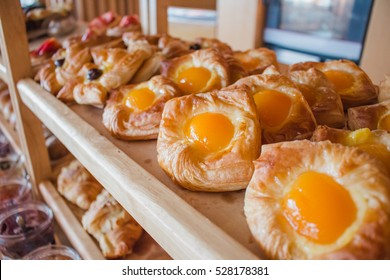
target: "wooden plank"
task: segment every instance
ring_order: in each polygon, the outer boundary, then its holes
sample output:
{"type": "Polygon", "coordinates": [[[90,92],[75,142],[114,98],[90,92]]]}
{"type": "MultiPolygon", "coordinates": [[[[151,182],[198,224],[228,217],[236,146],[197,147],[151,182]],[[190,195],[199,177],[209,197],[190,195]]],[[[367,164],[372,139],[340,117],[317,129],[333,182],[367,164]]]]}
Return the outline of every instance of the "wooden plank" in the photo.
{"type": "Polygon", "coordinates": [[[13,148],[17,153],[21,153],[19,138],[16,132],[12,126],[10,124],[4,117],[4,116],[0,114],[0,128],[11,144],[13,148]]]}
{"type": "Polygon", "coordinates": [[[143,33],[147,34],[151,34],[150,31],[150,23],[149,16],[150,18],[149,9],[149,0],[139,0],[139,15],[143,33]]]}
{"type": "Polygon", "coordinates": [[[84,116],[82,118],[61,102],[45,91],[31,79],[26,79],[18,82],[18,88],[25,103],[61,141],[70,151],[122,205],[171,256],[176,259],[256,259],[260,252],[251,236],[243,214],[243,203],[244,191],[229,193],[219,193],[215,194],[187,191],[177,186],[170,180],[156,163],[155,141],[139,141],[130,143],[112,139],[108,140],[109,134],[101,124],[101,111],[87,106],[75,106],[71,108],[84,116]],[[99,131],[85,121],[85,117],[97,127],[99,131]],[[131,153],[133,157],[137,158],[137,163],[126,154],[131,153]]]}
{"type": "Polygon", "coordinates": [[[0,54],[0,79],[4,81],[6,83],[8,83],[8,80],[6,68],[3,62],[3,60],[0,54]]]}
{"type": "Polygon", "coordinates": [[[167,8],[168,10],[168,4],[169,0],[149,0],[149,33],[152,34],[158,34],[167,33],[168,31],[168,13],[167,8]]]}
{"type": "Polygon", "coordinates": [[[43,181],[39,186],[42,196],[45,201],[53,211],[55,218],[68,238],[72,245],[79,253],[83,259],[97,260],[101,260],[105,259],[100,250],[92,239],[87,232],[83,229],[81,225],[77,219],[71,211],[50,181],[43,181]]]}
{"type": "Polygon", "coordinates": [[[384,74],[390,74],[390,32],[386,31],[390,25],[390,1],[386,0],[376,0],[374,2],[367,33],[365,40],[364,47],[362,55],[361,64],[362,69],[367,72],[367,73],[375,84],[377,84],[384,79],[384,74]]]}
{"type": "Polygon", "coordinates": [[[236,50],[246,50],[260,47],[262,44],[262,36],[264,24],[264,5],[262,0],[245,0],[241,1],[231,0],[224,0],[222,1],[217,1],[217,38],[224,42],[228,43],[230,45],[236,50]]]}
{"type": "Polygon", "coordinates": [[[46,178],[50,178],[51,170],[48,152],[45,146],[45,140],[43,135],[41,123],[34,115],[21,101],[16,86],[16,82],[22,78],[31,77],[32,74],[23,14],[18,1],[10,0],[2,0],[0,3],[0,41],[4,64],[7,70],[8,78],[8,85],[11,96],[11,101],[17,120],[18,134],[22,150],[26,160],[26,166],[33,185],[33,194],[39,198],[39,194],[37,186],[39,182],[46,178]]]}

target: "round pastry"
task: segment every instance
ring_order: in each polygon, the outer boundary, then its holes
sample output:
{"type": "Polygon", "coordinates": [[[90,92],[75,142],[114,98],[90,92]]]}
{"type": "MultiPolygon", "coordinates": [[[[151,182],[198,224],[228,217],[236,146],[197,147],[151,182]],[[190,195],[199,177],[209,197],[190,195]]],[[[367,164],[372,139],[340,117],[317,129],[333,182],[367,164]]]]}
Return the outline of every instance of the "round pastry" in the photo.
{"type": "Polygon", "coordinates": [[[116,90],[112,92],[103,113],[103,123],[108,130],[116,137],[126,140],[151,139],[157,139],[162,112],[165,104],[168,100],[180,95],[176,85],[171,81],[161,76],[155,76],[149,81],[134,85],[121,86],[116,90]]]}
{"type": "Polygon", "coordinates": [[[236,190],[245,188],[251,177],[253,170],[253,160],[259,155],[261,142],[259,124],[255,105],[252,98],[244,91],[238,89],[233,91],[225,90],[196,94],[175,98],[167,102],[164,109],[157,144],[157,150],[158,162],[165,172],[178,184],[190,190],[215,192],[236,190]]]}
{"type": "Polygon", "coordinates": [[[267,48],[257,48],[259,49],[248,50],[243,52],[239,51],[235,52],[234,55],[242,64],[245,70],[251,75],[256,74],[260,74],[268,67],[272,65],[278,68],[278,64],[275,52],[267,48]]]}
{"type": "Polygon", "coordinates": [[[254,237],[268,256],[273,259],[386,259],[390,257],[390,180],[383,165],[375,159],[358,149],[328,142],[313,142],[304,140],[266,145],[262,147],[262,155],[255,163],[255,171],[245,194],[245,213],[249,227],[254,237]]]}
{"type": "Polygon", "coordinates": [[[233,54],[233,51],[230,46],[225,43],[224,43],[217,39],[213,38],[212,38],[199,37],[194,40],[194,42],[190,44],[189,48],[192,50],[209,49],[214,49],[224,55],[228,54],[231,55],[233,54]]]}
{"type": "Polygon", "coordinates": [[[322,72],[314,68],[307,69],[309,70],[291,71],[289,73],[289,77],[295,84],[302,93],[310,107],[318,125],[325,125],[336,128],[345,126],[344,112],[342,103],[339,95],[334,90],[330,82],[322,72]]]}
{"type": "Polygon", "coordinates": [[[163,62],[161,71],[162,75],[170,79],[175,82],[184,94],[188,94],[204,92],[225,87],[230,83],[229,70],[229,66],[225,59],[218,51],[211,49],[204,50],[199,50],[187,55],[163,62]]]}
{"type": "Polygon", "coordinates": [[[340,96],[345,109],[346,108],[363,105],[371,104],[375,102],[377,98],[377,94],[376,89],[369,77],[361,68],[351,61],[345,60],[340,60],[336,61],[330,61],[318,64],[318,69],[324,73],[330,81],[336,91],[340,96]]]}
{"type": "Polygon", "coordinates": [[[264,74],[260,75],[254,75],[247,77],[241,79],[228,88],[231,90],[242,89],[252,95],[256,104],[262,130],[262,139],[263,143],[270,143],[300,139],[310,138],[316,126],[316,122],[308,104],[302,94],[288,78],[277,73],[275,68],[267,68],[264,74]]]}
{"type": "Polygon", "coordinates": [[[372,130],[377,129],[382,129],[390,132],[390,100],[387,100],[380,103],[370,105],[351,108],[348,109],[348,127],[353,130],[361,128],[368,128],[372,130]]]}
{"type": "Polygon", "coordinates": [[[86,73],[84,77],[84,81],[76,85],[73,90],[73,95],[76,102],[80,104],[88,104],[98,107],[102,107],[105,103],[107,95],[107,92],[129,82],[142,64],[151,54],[149,50],[143,50],[138,48],[131,52],[121,49],[105,49],[93,51],[92,55],[94,59],[95,65],[90,64],[85,68],[86,73]]]}
{"type": "Polygon", "coordinates": [[[325,126],[318,126],[314,132],[311,141],[323,141],[328,140],[334,143],[338,143],[342,144],[346,146],[351,146],[356,147],[368,153],[382,162],[387,169],[390,176],[390,133],[383,130],[377,130],[371,131],[367,128],[364,128],[353,131],[341,129],[336,129],[325,126]]]}

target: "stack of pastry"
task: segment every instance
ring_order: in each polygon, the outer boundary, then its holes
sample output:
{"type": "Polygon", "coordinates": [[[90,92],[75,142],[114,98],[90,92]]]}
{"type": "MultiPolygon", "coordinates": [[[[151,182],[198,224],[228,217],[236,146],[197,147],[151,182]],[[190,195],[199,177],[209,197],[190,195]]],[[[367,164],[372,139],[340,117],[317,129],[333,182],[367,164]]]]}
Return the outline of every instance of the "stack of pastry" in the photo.
{"type": "Polygon", "coordinates": [[[62,169],[58,177],[57,182],[58,191],[68,200],[84,210],[87,210],[82,218],[82,224],[86,231],[92,235],[98,242],[103,254],[107,258],[120,258],[132,253],[133,248],[135,244],[140,238],[143,231],[141,227],[126,211],[96,180],[76,159],[67,166],[62,169]]]}

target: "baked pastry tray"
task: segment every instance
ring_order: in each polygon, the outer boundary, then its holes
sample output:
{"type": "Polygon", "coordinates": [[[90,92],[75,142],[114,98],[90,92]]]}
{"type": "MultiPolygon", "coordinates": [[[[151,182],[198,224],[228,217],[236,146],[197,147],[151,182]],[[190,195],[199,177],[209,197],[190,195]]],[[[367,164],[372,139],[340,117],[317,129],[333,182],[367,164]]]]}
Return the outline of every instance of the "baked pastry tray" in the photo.
{"type": "Polygon", "coordinates": [[[251,235],[245,219],[243,208],[245,191],[218,193],[193,192],[186,190],[174,184],[158,165],[156,155],[156,140],[126,142],[112,137],[102,124],[102,110],[88,106],[77,105],[67,106],[43,89],[31,79],[23,79],[17,85],[22,100],[33,112],[57,137],[68,149],[95,177],[164,249],[173,259],[256,259],[263,256],[251,235]]]}

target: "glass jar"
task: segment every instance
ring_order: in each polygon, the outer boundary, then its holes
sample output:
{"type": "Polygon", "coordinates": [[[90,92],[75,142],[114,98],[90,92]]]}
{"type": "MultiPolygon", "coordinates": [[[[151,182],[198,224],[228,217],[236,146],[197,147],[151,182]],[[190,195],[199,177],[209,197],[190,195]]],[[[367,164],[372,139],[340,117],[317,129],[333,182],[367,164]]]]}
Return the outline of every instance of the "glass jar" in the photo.
{"type": "Polygon", "coordinates": [[[48,206],[41,202],[29,202],[22,205],[17,205],[0,214],[0,248],[18,256],[22,257],[28,253],[39,247],[50,244],[54,244],[54,229],[53,212],[48,206]]]}
{"type": "Polygon", "coordinates": [[[73,249],[69,247],[61,245],[48,245],[36,249],[25,256],[24,255],[23,260],[81,260],[81,258],[77,252],[73,249]]]}
{"type": "Polygon", "coordinates": [[[30,182],[26,179],[12,179],[10,180],[0,181],[0,214],[4,208],[10,207],[12,206],[30,201],[32,201],[32,190],[30,182]]]}

